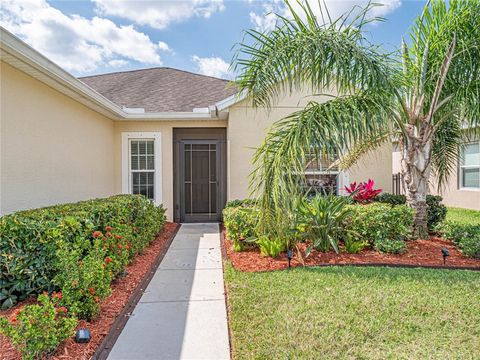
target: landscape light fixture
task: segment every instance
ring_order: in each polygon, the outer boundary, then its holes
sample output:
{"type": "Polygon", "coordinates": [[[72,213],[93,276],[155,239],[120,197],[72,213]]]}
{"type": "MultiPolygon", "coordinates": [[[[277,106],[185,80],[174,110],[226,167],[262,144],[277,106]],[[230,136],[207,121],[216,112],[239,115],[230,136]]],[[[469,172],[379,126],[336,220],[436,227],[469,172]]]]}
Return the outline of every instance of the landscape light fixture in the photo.
{"type": "Polygon", "coordinates": [[[443,258],[443,263],[446,264],[446,259],[450,254],[449,255],[449,250],[445,247],[444,246],[441,250],[441,251],[443,258]]]}
{"type": "Polygon", "coordinates": [[[75,341],[78,343],[87,343],[90,341],[91,337],[90,331],[87,329],[80,329],[76,331],[75,337],[75,341]]]}
{"type": "Polygon", "coordinates": [[[288,264],[288,268],[291,268],[291,261],[293,257],[293,251],[291,249],[287,249],[287,254],[288,264]]]}

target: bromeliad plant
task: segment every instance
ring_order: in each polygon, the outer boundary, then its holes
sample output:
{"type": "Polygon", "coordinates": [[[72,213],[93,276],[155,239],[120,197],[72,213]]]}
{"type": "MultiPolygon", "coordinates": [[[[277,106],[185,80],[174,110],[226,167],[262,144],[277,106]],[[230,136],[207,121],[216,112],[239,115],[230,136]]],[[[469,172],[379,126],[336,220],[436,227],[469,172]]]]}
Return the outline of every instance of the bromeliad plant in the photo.
{"type": "Polygon", "coordinates": [[[294,91],[307,91],[313,95],[328,91],[332,99],[326,102],[311,101],[306,107],[275,123],[254,156],[256,168],[252,175],[251,188],[259,192],[262,222],[265,229],[279,229],[278,223],[292,207],[290,200],[302,191],[301,184],[307,157],[311,152],[340,155],[340,167],[347,168],[356,163],[361,156],[393,139],[397,140],[402,156],[402,172],[408,205],[416,210],[414,225],[415,235],[421,237],[427,236],[427,210],[426,197],[430,176],[435,173],[440,189],[455,169],[458,157],[458,148],[462,141],[462,128],[480,129],[480,107],[477,102],[480,97],[480,26],[478,20],[480,12],[480,0],[434,0],[428,2],[411,28],[409,42],[402,41],[401,49],[389,54],[369,42],[364,33],[365,25],[379,19],[369,17],[373,4],[359,11],[355,8],[347,14],[333,20],[320,2],[313,8],[307,3],[285,3],[289,16],[279,16],[275,29],[264,33],[253,30],[246,31],[246,41],[240,45],[232,67],[240,72],[237,85],[254,107],[271,108],[281,97],[294,91]]]}
{"type": "Polygon", "coordinates": [[[349,187],[345,185],[345,190],[349,193],[354,200],[359,203],[368,203],[372,202],[375,197],[382,192],[382,189],[373,189],[374,182],[371,178],[366,182],[362,182],[358,184],[358,186],[356,182],[351,183],[349,187]]]}
{"type": "MultiPolygon", "coordinates": [[[[318,195],[309,201],[305,201],[300,205],[298,210],[302,217],[302,224],[298,225],[303,229],[305,238],[312,241],[314,248],[319,251],[326,251],[333,250],[338,253],[339,251],[338,245],[341,238],[347,235],[348,230],[344,230],[343,223],[351,214],[352,210],[347,207],[348,203],[348,199],[344,197],[330,196],[322,196],[318,195]]],[[[311,253],[312,247],[308,247],[306,254],[307,256],[311,253]]]]}

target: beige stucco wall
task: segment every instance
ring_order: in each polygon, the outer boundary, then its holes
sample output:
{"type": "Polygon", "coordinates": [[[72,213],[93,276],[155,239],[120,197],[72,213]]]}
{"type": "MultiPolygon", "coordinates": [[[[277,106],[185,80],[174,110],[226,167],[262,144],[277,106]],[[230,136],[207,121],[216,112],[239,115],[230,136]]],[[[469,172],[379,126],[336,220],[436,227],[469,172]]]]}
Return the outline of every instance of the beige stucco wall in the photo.
{"type": "Polygon", "coordinates": [[[173,221],[173,209],[174,205],[173,186],[173,129],[185,127],[188,128],[201,128],[210,127],[223,128],[227,126],[226,120],[201,120],[195,121],[174,120],[170,121],[115,121],[114,147],[115,181],[115,192],[122,193],[122,132],[160,132],[161,136],[162,180],[162,203],[167,209],[167,218],[173,221]]]}
{"type": "MultiPolygon", "coordinates": [[[[1,121],[0,192],[2,214],[18,210],[122,193],[122,132],[160,132],[162,147],[162,201],[167,210],[168,219],[173,219],[173,128],[227,127],[228,154],[227,187],[227,199],[244,198],[249,196],[248,181],[253,167],[251,162],[253,153],[263,140],[272,123],[305,106],[313,97],[307,96],[308,92],[298,92],[284,97],[269,111],[262,109],[253,109],[245,100],[231,107],[228,120],[168,121],[112,121],[7,64],[1,63],[1,121]]],[[[363,181],[370,177],[376,180],[378,185],[388,190],[391,180],[391,153],[383,149],[377,154],[373,154],[357,169],[350,173],[351,180],[363,181]]],[[[318,96],[315,101],[328,101],[332,97],[318,96]]]]}
{"type": "MultiPolygon", "coordinates": [[[[228,122],[227,136],[229,144],[229,166],[228,173],[229,181],[228,196],[229,200],[249,197],[249,175],[253,171],[252,158],[256,148],[261,144],[270,126],[276,121],[302,108],[311,100],[323,102],[333,99],[329,96],[308,97],[308,92],[296,92],[291,95],[285,96],[269,111],[262,108],[253,109],[245,100],[231,107],[228,122]]],[[[343,181],[365,181],[369,178],[374,179],[378,187],[382,187],[386,191],[391,191],[391,176],[392,172],[391,147],[386,145],[361,160],[360,165],[348,172],[347,177],[343,177],[343,181]]]]}
{"type": "MultiPolygon", "coordinates": [[[[254,168],[252,162],[252,157],[255,151],[263,141],[270,127],[273,123],[302,108],[315,97],[307,96],[308,92],[299,92],[284,96],[268,111],[264,108],[253,108],[250,103],[245,100],[238,103],[232,106],[229,111],[228,127],[227,132],[229,160],[227,199],[229,200],[246,198],[250,196],[249,185],[249,177],[254,168]]],[[[316,101],[327,101],[330,97],[322,96],[324,97],[317,97],[316,101]]]]}
{"type": "Polygon", "coordinates": [[[0,112],[1,149],[0,162],[0,213],[4,214],[18,210],[33,208],[54,204],[112,195],[114,191],[114,167],[113,160],[114,122],[110,120],[9,65],[2,62],[0,69],[0,89],[1,93],[0,112]]]}
{"type": "MultiPolygon", "coordinates": [[[[437,183],[434,177],[432,178],[429,190],[431,194],[440,195],[443,197],[443,203],[448,206],[471,209],[480,210],[480,190],[476,189],[460,189],[458,185],[458,172],[453,172],[446,187],[438,191],[437,183]]],[[[392,155],[393,169],[394,172],[400,172],[401,153],[398,151],[394,151],[392,155]]]]}
{"type": "Polygon", "coordinates": [[[348,170],[348,182],[363,182],[369,179],[374,180],[375,184],[374,188],[380,188],[385,192],[392,193],[392,153],[393,145],[390,143],[386,143],[375,150],[363,156],[353,167],[348,170]]]}
{"type": "Polygon", "coordinates": [[[432,194],[437,194],[443,196],[443,203],[448,206],[471,209],[480,210],[480,190],[476,189],[460,189],[458,186],[458,174],[455,172],[450,179],[447,186],[443,189],[441,191],[437,191],[437,186],[433,180],[430,189],[432,194]]]}

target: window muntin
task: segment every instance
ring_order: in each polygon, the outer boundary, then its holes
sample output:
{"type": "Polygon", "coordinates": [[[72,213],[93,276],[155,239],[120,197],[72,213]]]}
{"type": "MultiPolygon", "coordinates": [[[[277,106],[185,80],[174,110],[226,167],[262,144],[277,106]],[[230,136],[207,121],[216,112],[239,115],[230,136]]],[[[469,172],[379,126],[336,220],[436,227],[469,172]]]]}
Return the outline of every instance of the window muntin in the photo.
{"type": "Polygon", "coordinates": [[[310,195],[314,195],[318,193],[323,194],[339,194],[339,168],[333,163],[338,159],[337,155],[313,154],[308,154],[305,169],[305,182],[303,185],[305,192],[310,195]]]}
{"type": "Polygon", "coordinates": [[[462,149],[460,161],[460,187],[468,189],[480,189],[480,140],[479,142],[466,143],[462,149]]]}
{"type": "Polygon", "coordinates": [[[155,200],[155,152],[154,139],[130,139],[129,147],[130,169],[129,168],[130,176],[130,190],[132,194],[140,194],[146,196],[148,199],[155,200]]]}

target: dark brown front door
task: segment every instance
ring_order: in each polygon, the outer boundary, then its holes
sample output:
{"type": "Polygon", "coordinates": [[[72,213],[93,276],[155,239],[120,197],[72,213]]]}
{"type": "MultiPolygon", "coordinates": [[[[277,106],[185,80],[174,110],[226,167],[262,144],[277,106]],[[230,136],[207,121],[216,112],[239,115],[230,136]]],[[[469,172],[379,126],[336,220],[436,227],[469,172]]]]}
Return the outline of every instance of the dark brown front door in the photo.
{"type": "Polygon", "coordinates": [[[199,222],[220,221],[221,217],[221,212],[224,206],[225,200],[225,140],[221,139],[205,139],[205,134],[201,134],[200,139],[192,139],[194,134],[190,134],[190,138],[186,138],[181,137],[175,141],[175,156],[176,160],[175,183],[176,201],[175,220],[182,222],[199,222]]]}

